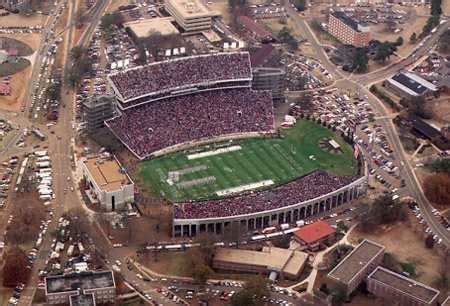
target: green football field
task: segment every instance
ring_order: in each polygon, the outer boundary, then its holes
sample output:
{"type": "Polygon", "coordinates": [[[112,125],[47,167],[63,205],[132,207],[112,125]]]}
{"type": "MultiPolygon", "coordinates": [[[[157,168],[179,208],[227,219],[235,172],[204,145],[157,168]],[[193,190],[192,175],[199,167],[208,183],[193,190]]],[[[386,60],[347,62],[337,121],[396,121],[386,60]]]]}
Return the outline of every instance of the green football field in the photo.
{"type": "MultiPolygon", "coordinates": [[[[189,152],[180,152],[164,156],[157,159],[141,162],[139,169],[139,175],[152,192],[174,202],[189,200],[195,200],[218,197],[216,192],[230,188],[258,182],[265,180],[271,180],[275,183],[271,187],[282,184],[319,169],[338,175],[352,175],[356,173],[356,163],[353,159],[351,146],[331,131],[311,121],[299,120],[294,128],[282,131],[284,138],[276,139],[252,139],[226,142],[230,145],[241,145],[241,150],[190,160],[186,156],[193,153],[193,149],[189,152]],[[179,176],[178,183],[186,182],[207,177],[213,177],[216,179],[208,183],[182,188],[175,184],[169,185],[167,181],[169,172],[190,168],[197,166],[201,166],[206,169],[185,174],[179,176]],[[325,138],[332,138],[340,144],[342,150],[342,154],[333,154],[321,149],[318,143],[325,138]],[[310,155],[314,155],[314,160],[309,159],[310,155]]],[[[201,147],[201,152],[216,150],[215,144],[201,147]]],[[[196,147],[196,152],[200,149],[196,147]]]]}

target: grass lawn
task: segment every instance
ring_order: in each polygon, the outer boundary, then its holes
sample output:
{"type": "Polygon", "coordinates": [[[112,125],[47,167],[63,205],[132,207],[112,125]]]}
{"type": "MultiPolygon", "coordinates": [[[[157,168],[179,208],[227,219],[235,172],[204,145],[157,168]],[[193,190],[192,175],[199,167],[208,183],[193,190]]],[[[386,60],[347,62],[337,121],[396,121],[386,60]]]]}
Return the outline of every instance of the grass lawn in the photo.
{"type": "Polygon", "coordinates": [[[18,58],[17,62],[7,62],[0,64],[0,77],[4,77],[7,76],[12,75],[21,71],[28,67],[31,63],[26,59],[22,58],[18,58]]]}
{"type": "MultiPolygon", "coordinates": [[[[356,164],[353,160],[352,149],[343,139],[326,128],[307,120],[299,120],[294,128],[282,132],[282,138],[260,139],[262,138],[237,141],[225,143],[232,145],[241,145],[241,150],[190,160],[186,156],[194,152],[179,152],[156,159],[140,163],[139,175],[147,186],[155,193],[175,202],[190,200],[197,200],[217,197],[215,192],[229,188],[271,179],[275,185],[280,185],[319,169],[338,175],[353,175],[356,171],[356,164]],[[215,177],[215,181],[205,184],[182,188],[167,184],[168,172],[192,167],[205,165],[207,169],[180,175],[179,182],[185,182],[209,176],[215,177]],[[342,150],[342,154],[333,154],[321,149],[318,143],[324,138],[332,138],[340,144],[342,150]],[[309,159],[312,154],[316,160],[309,159]]],[[[217,144],[201,147],[200,152],[212,151],[217,144]]],[[[198,152],[199,148],[194,148],[198,152]]]]}
{"type": "Polygon", "coordinates": [[[414,276],[416,275],[415,270],[415,265],[413,263],[407,262],[403,262],[405,263],[401,263],[401,267],[403,271],[408,273],[410,276],[414,276]]]}

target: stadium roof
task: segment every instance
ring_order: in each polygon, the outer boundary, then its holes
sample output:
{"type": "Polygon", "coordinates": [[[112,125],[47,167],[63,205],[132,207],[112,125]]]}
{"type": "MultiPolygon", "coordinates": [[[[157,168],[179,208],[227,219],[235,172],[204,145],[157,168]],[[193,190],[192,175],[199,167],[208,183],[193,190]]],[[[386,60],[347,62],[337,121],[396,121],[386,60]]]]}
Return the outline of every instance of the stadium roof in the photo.
{"type": "Polygon", "coordinates": [[[311,244],[319,241],[335,233],[335,229],[326,222],[321,220],[313,223],[305,226],[294,232],[295,237],[300,240],[307,244],[311,244]]]}
{"type": "Polygon", "coordinates": [[[341,282],[347,284],[364,269],[377,255],[384,251],[384,246],[380,245],[368,240],[364,240],[351,252],[330,272],[329,272],[328,276],[341,282]]]}
{"type": "Polygon", "coordinates": [[[413,73],[408,72],[400,72],[395,75],[388,80],[388,82],[397,87],[401,90],[407,93],[412,96],[419,96],[423,94],[427,90],[433,91],[437,91],[439,89],[435,85],[426,80],[419,76],[413,73]]]}
{"type": "Polygon", "coordinates": [[[367,24],[359,23],[352,18],[346,15],[344,12],[340,11],[337,11],[332,13],[333,16],[339,19],[354,30],[360,32],[359,25],[364,26],[367,24]]]}
{"type": "Polygon", "coordinates": [[[115,283],[114,278],[112,271],[100,271],[98,272],[91,272],[75,273],[56,276],[50,276],[45,278],[46,293],[48,294],[66,292],[76,291],[79,289],[84,290],[88,290],[100,288],[111,288],[115,287],[115,283]]]}
{"type": "Polygon", "coordinates": [[[430,305],[437,298],[440,293],[439,291],[424,284],[411,279],[382,267],[378,266],[368,277],[368,279],[373,280],[391,288],[397,291],[399,291],[416,299],[430,305]]]}

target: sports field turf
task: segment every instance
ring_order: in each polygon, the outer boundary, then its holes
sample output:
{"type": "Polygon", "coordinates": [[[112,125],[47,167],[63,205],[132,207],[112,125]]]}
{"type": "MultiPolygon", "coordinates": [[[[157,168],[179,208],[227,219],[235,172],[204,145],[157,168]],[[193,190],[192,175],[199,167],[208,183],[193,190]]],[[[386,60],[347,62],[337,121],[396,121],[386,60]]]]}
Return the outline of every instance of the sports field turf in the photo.
{"type": "MultiPolygon", "coordinates": [[[[180,152],[140,163],[139,174],[145,183],[155,193],[175,202],[213,198],[217,197],[215,192],[229,188],[271,179],[276,185],[282,184],[319,169],[338,175],[353,175],[356,171],[356,163],[353,159],[351,146],[331,131],[311,121],[299,120],[294,128],[282,132],[284,137],[279,139],[253,139],[233,141],[231,145],[239,145],[243,148],[237,151],[201,158],[188,160],[186,156],[194,152],[180,152]],[[169,171],[174,171],[200,165],[206,165],[207,169],[182,175],[179,182],[187,181],[212,176],[216,178],[214,182],[196,186],[183,188],[171,186],[166,182],[169,171]],[[334,138],[341,146],[342,154],[333,154],[321,149],[318,144],[322,138],[334,138]],[[312,154],[316,160],[309,159],[312,154]]],[[[201,152],[214,150],[214,144],[202,148],[201,152]]]]}

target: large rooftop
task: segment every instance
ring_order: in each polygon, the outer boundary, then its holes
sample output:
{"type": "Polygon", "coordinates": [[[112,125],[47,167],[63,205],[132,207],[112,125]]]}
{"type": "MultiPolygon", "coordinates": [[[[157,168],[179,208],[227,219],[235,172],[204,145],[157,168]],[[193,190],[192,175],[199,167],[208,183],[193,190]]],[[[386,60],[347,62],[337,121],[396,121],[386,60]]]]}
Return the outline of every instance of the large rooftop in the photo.
{"type": "Polygon", "coordinates": [[[185,19],[194,18],[211,17],[215,15],[215,14],[206,8],[200,0],[166,0],[166,2],[176,9],[178,13],[185,19]]]}
{"type": "Polygon", "coordinates": [[[377,267],[368,277],[369,281],[371,279],[381,283],[393,289],[404,293],[414,298],[426,303],[430,303],[438,297],[439,291],[419,282],[406,277],[402,275],[391,271],[382,267],[377,267]]]}
{"type": "Polygon", "coordinates": [[[68,274],[60,276],[50,276],[45,278],[46,290],[47,294],[66,292],[77,291],[77,289],[85,290],[101,288],[106,288],[115,287],[115,283],[112,271],[101,271],[99,272],[88,272],[68,274]]]}
{"type": "Polygon", "coordinates": [[[380,245],[368,240],[364,240],[337,265],[328,275],[328,276],[341,282],[347,284],[369,264],[379,253],[384,251],[384,247],[380,245]]]}
{"type": "Polygon", "coordinates": [[[83,162],[93,179],[99,188],[103,191],[109,192],[120,189],[123,186],[128,185],[132,183],[129,178],[116,159],[106,159],[96,156],[85,159],[83,162]]]}
{"type": "Polygon", "coordinates": [[[423,94],[427,90],[433,91],[437,91],[439,89],[435,85],[419,76],[413,73],[405,71],[406,72],[399,72],[387,81],[399,88],[403,91],[413,96],[419,96],[423,94]]]}
{"type": "Polygon", "coordinates": [[[295,237],[307,244],[311,244],[321,240],[335,233],[335,229],[328,224],[327,222],[319,220],[319,221],[313,223],[305,226],[294,232],[295,237]]]}
{"type": "Polygon", "coordinates": [[[302,252],[273,247],[264,247],[262,251],[257,251],[237,249],[227,248],[218,248],[213,260],[230,263],[253,266],[260,266],[264,268],[278,270],[291,274],[296,275],[302,268],[307,259],[307,254],[302,252]]]}
{"type": "Polygon", "coordinates": [[[175,34],[179,34],[179,32],[175,26],[172,23],[173,17],[164,17],[162,18],[152,18],[143,20],[139,20],[125,23],[124,26],[130,28],[133,33],[139,38],[145,38],[149,36],[153,33],[158,33],[162,35],[162,36],[166,36],[175,34]]]}

